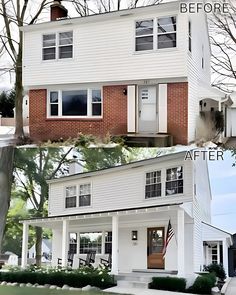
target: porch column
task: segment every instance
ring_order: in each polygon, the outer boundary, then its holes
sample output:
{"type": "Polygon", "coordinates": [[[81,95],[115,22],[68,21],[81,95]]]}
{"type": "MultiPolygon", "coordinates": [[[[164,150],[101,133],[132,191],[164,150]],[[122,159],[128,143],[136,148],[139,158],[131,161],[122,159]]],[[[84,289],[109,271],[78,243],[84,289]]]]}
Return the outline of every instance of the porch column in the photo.
{"type": "Polygon", "coordinates": [[[69,222],[68,220],[63,220],[62,227],[62,267],[66,267],[67,265],[68,252],[69,236],[68,228],[69,222]]]}
{"type": "Polygon", "coordinates": [[[119,255],[118,235],[119,222],[119,218],[116,214],[115,216],[112,216],[112,271],[111,269],[112,274],[118,274],[118,253],[119,255]]]}
{"type": "Polygon", "coordinates": [[[23,223],[23,231],[22,248],[22,252],[21,267],[24,268],[27,266],[28,249],[28,239],[29,225],[27,223],[23,223]]]}
{"type": "Polygon", "coordinates": [[[178,267],[178,276],[184,276],[185,274],[185,225],[184,214],[184,210],[180,209],[179,208],[177,215],[177,249],[178,267]]]}
{"type": "Polygon", "coordinates": [[[217,245],[217,263],[220,264],[220,243],[218,240],[217,245]]]}
{"type": "Polygon", "coordinates": [[[223,249],[223,264],[226,274],[227,278],[229,274],[228,273],[228,246],[225,238],[222,243],[223,249]]]}

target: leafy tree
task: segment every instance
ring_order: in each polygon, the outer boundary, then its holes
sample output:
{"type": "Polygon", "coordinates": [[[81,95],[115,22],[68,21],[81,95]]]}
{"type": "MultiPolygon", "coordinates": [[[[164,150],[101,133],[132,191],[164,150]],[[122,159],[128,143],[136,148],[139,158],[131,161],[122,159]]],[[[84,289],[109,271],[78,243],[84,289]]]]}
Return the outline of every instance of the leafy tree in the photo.
{"type": "MultiPolygon", "coordinates": [[[[15,166],[14,171],[16,191],[17,196],[29,204],[29,217],[43,217],[47,216],[47,211],[48,189],[47,179],[51,179],[68,173],[68,164],[69,160],[68,157],[73,148],[64,149],[62,148],[43,148],[39,147],[30,149],[20,148],[16,149],[15,158],[15,166]]],[[[36,264],[41,265],[41,250],[43,231],[41,227],[35,227],[36,257],[36,264]]]]}
{"type": "Polygon", "coordinates": [[[0,94],[0,112],[3,118],[4,117],[14,117],[15,98],[15,91],[13,90],[9,93],[5,92],[5,91],[0,94]]]}

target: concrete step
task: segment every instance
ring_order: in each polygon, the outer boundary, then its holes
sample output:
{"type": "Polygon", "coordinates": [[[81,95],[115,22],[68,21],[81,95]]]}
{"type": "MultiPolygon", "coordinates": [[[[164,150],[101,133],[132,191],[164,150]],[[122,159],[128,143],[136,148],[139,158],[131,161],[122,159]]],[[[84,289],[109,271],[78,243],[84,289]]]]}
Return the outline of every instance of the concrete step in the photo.
{"type": "Polygon", "coordinates": [[[143,282],[147,283],[151,282],[153,276],[143,276],[145,275],[140,276],[133,274],[132,274],[122,275],[122,274],[117,277],[117,282],[118,280],[123,281],[132,281],[143,282]]]}
{"type": "Polygon", "coordinates": [[[149,282],[134,281],[130,280],[119,280],[117,281],[117,285],[118,287],[127,288],[135,288],[148,289],[149,282]]]}

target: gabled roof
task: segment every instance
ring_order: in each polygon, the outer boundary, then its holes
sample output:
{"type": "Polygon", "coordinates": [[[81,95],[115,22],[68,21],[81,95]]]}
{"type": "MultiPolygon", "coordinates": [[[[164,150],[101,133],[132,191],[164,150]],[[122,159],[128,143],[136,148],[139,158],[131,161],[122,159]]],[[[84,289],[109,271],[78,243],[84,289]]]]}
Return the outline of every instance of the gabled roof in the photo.
{"type": "Polygon", "coordinates": [[[166,161],[172,161],[175,159],[184,160],[187,150],[185,151],[167,154],[153,158],[137,161],[113,167],[101,169],[100,170],[81,173],[65,176],[47,181],[48,184],[53,183],[65,181],[70,180],[85,178],[94,176],[118,171],[131,169],[138,168],[143,166],[161,163],[165,162],[166,161]]]}

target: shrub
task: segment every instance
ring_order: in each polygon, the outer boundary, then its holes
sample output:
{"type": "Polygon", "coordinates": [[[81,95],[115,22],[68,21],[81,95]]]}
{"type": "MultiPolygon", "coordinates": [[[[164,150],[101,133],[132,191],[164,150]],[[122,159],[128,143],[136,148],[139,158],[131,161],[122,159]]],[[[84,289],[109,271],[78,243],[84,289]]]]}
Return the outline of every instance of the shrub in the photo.
{"type": "Polygon", "coordinates": [[[55,268],[42,269],[36,268],[30,268],[25,270],[20,270],[5,272],[0,272],[0,280],[8,282],[29,283],[33,284],[37,283],[41,285],[48,284],[56,285],[60,287],[66,284],[71,287],[81,288],[87,285],[91,285],[103,289],[108,288],[114,286],[114,280],[113,276],[109,275],[107,270],[103,269],[90,269],[84,268],[77,270],[71,270],[55,268]]]}
{"type": "Polygon", "coordinates": [[[164,290],[180,292],[185,292],[186,286],[186,281],[184,278],[168,277],[153,277],[149,287],[152,289],[164,290]]]}
{"type": "Polygon", "coordinates": [[[215,286],[216,278],[215,274],[213,273],[209,274],[202,275],[197,277],[194,283],[187,291],[188,293],[201,294],[211,294],[211,289],[215,286]]]}
{"type": "Polygon", "coordinates": [[[214,263],[204,267],[205,272],[206,271],[209,271],[211,273],[215,273],[218,278],[223,281],[226,279],[226,274],[224,268],[222,264],[218,264],[214,263]]]}

